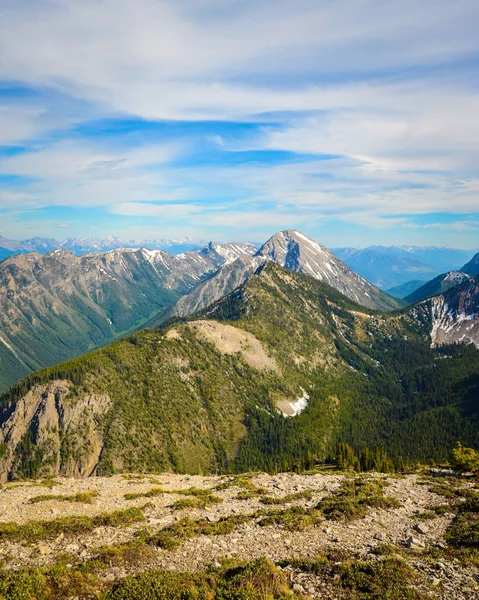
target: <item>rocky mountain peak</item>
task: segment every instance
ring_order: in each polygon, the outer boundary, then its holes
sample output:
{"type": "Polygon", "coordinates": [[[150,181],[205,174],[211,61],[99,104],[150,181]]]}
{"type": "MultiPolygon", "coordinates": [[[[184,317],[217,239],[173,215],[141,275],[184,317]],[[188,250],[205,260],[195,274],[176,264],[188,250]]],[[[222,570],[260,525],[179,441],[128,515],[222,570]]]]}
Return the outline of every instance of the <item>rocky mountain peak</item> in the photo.
{"type": "Polygon", "coordinates": [[[400,307],[393,299],[368,282],[352,270],[329,250],[304,234],[296,230],[285,230],[275,234],[258,250],[257,255],[273,261],[292,271],[303,273],[328,284],[339,291],[352,300],[368,308],[392,309],[400,307]]]}
{"type": "Polygon", "coordinates": [[[231,243],[221,244],[216,242],[210,241],[206,247],[201,250],[200,254],[205,257],[218,257],[220,264],[226,265],[231,263],[242,256],[250,256],[256,253],[256,248],[254,245],[247,243],[231,243]]]}

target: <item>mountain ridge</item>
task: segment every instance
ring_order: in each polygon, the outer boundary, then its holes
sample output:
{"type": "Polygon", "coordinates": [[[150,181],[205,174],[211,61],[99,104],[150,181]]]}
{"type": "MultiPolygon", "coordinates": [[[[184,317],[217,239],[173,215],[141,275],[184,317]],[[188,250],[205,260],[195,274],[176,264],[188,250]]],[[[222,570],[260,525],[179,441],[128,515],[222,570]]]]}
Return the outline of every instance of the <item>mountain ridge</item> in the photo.
{"type": "Polygon", "coordinates": [[[308,454],[321,461],[333,452],[337,442],[348,442],[356,448],[383,446],[394,459],[440,457],[452,447],[459,434],[465,443],[476,445],[479,421],[474,401],[479,391],[479,354],[475,348],[462,345],[430,347],[434,316],[430,301],[396,313],[381,313],[359,306],[323,282],[267,261],[260,270],[234,291],[191,321],[182,321],[156,331],[142,331],[102,349],[33,375],[16,385],[1,399],[0,428],[3,444],[1,472],[10,478],[86,472],[95,463],[92,473],[105,474],[122,471],[151,472],[170,470],[192,473],[287,468],[308,454]],[[72,414],[69,422],[61,421],[56,406],[86,407],[86,425],[81,427],[72,414]],[[297,416],[285,417],[280,407],[295,405],[301,397],[304,407],[297,416]]]}

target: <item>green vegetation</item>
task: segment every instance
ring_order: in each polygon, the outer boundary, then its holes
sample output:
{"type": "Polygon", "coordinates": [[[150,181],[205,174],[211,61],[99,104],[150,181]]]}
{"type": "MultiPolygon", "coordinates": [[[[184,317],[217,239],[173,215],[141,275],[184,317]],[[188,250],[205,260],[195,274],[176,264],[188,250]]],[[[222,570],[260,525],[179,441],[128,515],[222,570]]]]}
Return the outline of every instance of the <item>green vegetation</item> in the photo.
{"type": "Polygon", "coordinates": [[[98,492],[94,491],[89,491],[85,492],[81,492],[71,495],[62,495],[48,494],[36,496],[30,499],[28,503],[33,504],[50,500],[73,502],[77,502],[91,504],[93,503],[94,498],[98,497],[98,492]]]}
{"type": "Polygon", "coordinates": [[[259,522],[260,526],[278,525],[289,531],[303,531],[312,527],[313,527],[325,519],[319,510],[313,509],[305,509],[299,506],[295,506],[284,510],[271,511],[263,518],[259,522]]]}
{"type": "Polygon", "coordinates": [[[317,504],[317,509],[321,510],[325,517],[332,520],[350,520],[363,517],[366,515],[368,507],[387,508],[393,508],[399,506],[399,502],[395,498],[383,496],[383,489],[387,485],[384,481],[363,479],[347,480],[343,481],[340,488],[331,495],[324,498],[317,504]]]}
{"type": "Polygon", "coordinates": [[[11,600],[57,600],[74,597],[89,598],[99,600],[294,600],[299,598],[293,594],[284,574],[280,571],[267,559],[258,559],[250,562],[226,561],[219,567],[194,574],[159,570],[147,571],[139,575],[127,577],[118,583],[106,584],[96,573],[107,563],[121,564],[125,561],[134,562],[142,558],[141,551],[137,548],[129,546],[102,550],[96,558],[84,565],[70,566],[61,561],[55,567],[10,571],[0,571],[0,598],[11,600]]]}
{"type": "Polygon", "coordinates": [[[411,586],[418,583],[418,577],[406,562],[397,557],[389,556],[380,560],[364,562],[340,553],[331,553],[311,559],[284,560],[279,564],[284,567],[290,565],[304,572],[310,572],[320,577],[332,593],[334,589],[334,597],[355,600],[420,600],[427,598],[427,595],[423,595],[411,586]]]}
{"type": "Polygon", "coordinates": [[[368,448],[363,448],[360,453],[359,458],[355,453],[354,449],[348,444],[343,442],[339,444],[336,452],[335,461],[336,466],[342,471],[364,471],[384,472],[389,473],[395,470],[392,460],[388,457],[383,448],[378,448],[371,450],[368,448]]]}
{"type": "Polygon", "coordinates": [[[458,441],[456,446],[452,451],[450,460],[451,466],[454,470],[460,473],[471,472],[479,476],[479,452],[471,448],[464,448],[461,443],[458,441]]]}
{"type": "Polygon", "coordinates": [[[269,561],[265,559],[259,559],[249,563],[234,561],[227,562],[221,567],[205,573],[195,574],[176,573],[165,571],[153,571],[134,577],[128,578],[115,586],[104,595],[104,600],[194,600],[202,598],[214,600],[293,600],[297,597],[291,592],[285,576],[269,561]]]}
{"type": "Polygon", "coordinates": [[[304,490],[304,491],[288,494],[281,497],[263,496],[260,498],[260,502],[267,505],[275,505],[288,503],[303,499],[310,500],[313,496],[314,493],[313,490],[304,490]]]}
{"type": "Polygon", "coordinates": [[[189,488],[182,490],[165,491],[161,488],[153,488],[146,492],[132,493],[128,493],[123,496],[127,500],[132,500],[140,498],[150,498],[165,494],[175,494],[179,495],[192,496],[192,497],[179,500],[173,503],[172,507],[177,510],[188,508],[206,508],[212,504],[216,504],[222,502],[221,498],[213,494],[210,489],[196,488],[189,488]]]}
{"type": "Polygon", "coordinates": [[[456,506],[457,513],[447,530],[445,534],[445,538],[449,546],[456,551],[457,555],[462,561],[479,567],[479,492],[473,496],[456,506]]]}
{"type": "Polygon", "coordinates": [[[128,493],[123,496],[127,500],[132,500],[140,498],[149,498],[159,496],[165,493],[164,489],[157,487],[159,488],[153,488],[150,490],[146,492],[132,493],[128,493]]]}
{"type": "Polygon", "coordinates": [[[198,508],[203,509],[208,507],[213,504],[217,504],[222,502],[221,498],[215,495],[211,494],[207,494],[203,495],[198,495],[188,498],[181,499],[177,501],[172,504],[172,509],[179,510],[187,508],[198,508]]]}
{"type": "Polygon", "coordinates": [[[187,539],[201,535],[224,535],[232,532],[235,528],[244,523],[250,521],[253,517],[250,515],[231,515],[223,517],[216,521],[211,522],[205,519],[194,520],[187,518],[182,519],[174,523],[170,526],[162,530],[157,534],[148,539],[148,543],[155,546],[170,550],[178,547],[187,539]]]}
{"type": "Polygon", "coordinates": [[[115,527],[122,527],[144,521],[145,518],[141,509],[135,507],[129,509],[100,514],[94,517],[78,516],[74,516],[64,517],[48,521],[33,521],[23,524],[19,524],[12,522],[0,522],[0,540],[5,540],[9,539],[30,542],[54,538],[60,534],[69,535],[75,535],[89,532],[100,526],[115,527]]]}

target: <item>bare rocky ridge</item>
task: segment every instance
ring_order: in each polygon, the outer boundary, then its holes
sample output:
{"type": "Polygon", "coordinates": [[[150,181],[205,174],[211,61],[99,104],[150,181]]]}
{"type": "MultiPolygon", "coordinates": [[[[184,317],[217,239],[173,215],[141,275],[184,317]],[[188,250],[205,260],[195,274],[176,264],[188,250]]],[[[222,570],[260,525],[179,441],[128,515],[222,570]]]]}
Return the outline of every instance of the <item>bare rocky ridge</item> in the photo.
{"type": "MultiPolygon", "coordinates": [[[[329,582],[296,566],[284,566],[290,560],[315,558],[327,552],[340,553],[345,561],[349,555],[371,564],[380,560],[377,549],[388,544],[398,558],[411,567],[416,578],[411,584],[428,597],[470,600],[479,594],[479,572],[473,566],[465,567],[452,558],[432,558],[446,544],[444,535],[455,514],[448,512],[448,500],[428,490],[430,483],[415,475],[397,478],[368,473],[365,477],[387,482],[386,494],[399,502],[397,508],[370,508],[365,516],[350,522],[323,520],[313,527],[300,531],[291,531],[280,525],[260,525],[262,516],[269,508],[256,495],[240,500],[237,495],[244,489],[230,478],[189,476],[163,474],[159,476],[116,476],[109,478],[57,479],[48,491],[33,482],[3,486],[0,493],[0,522],[20,524],[69,516],[92,516],[140,506],[147,521],[122,527],[97,526],[90,531],[72,536],[62,534],[39,541],[0,539],[0,555],[7,570],[52,566],[59,556],[70,556],[69,564],[83,563],[96,556],[102,548],[114,548],[134,541],[142,530],[152,536],[185,517],[195,520],[203,519],[213,524],[222,517],[250,515],[230,533],[219,535],[201,535],[185,539],[178,548],[169,551],[151,544],[144,553],[137,552],[130,561],[119,562],[111,561],[101,569],[100,580],[107,584],[133,574],[156,568],[187,572],[201,570],[226,558],[253,559],[261,556],[282,563],[295,592],[306,598],[343,598],[329,582]],[[209,490],[222,501],[206,508],[174,509],[174,502],[186,497],[174,492],[192,489],[209,490]],[[88,490],[97,494],[91,504],[55,500],[55,496],[70,496],[88,490]],[[426,521],[417,518],[432,505],[445,507],[444,514],[426,521]],[[53,498],[33,503],[32,499],[46,493],[53,498]],[[145,498],[151,490],[158,490],[162,490],[145,498]]],[[[263,494],[279,500],[289,494],[311,491],[310,499],[294,499],[280,506],[283,509],[293,506],[308,508],[334,493],[345,479],[343,474],[318,474],[302,475],[289,473],[274,475],[261,474],[247,478],[250,486],[263,489],[263,494]]]]}
{"type": "Polygon", "coordinates": [[[467,281],[471,281],[473,278],[465,273],[458,271],[451,271],[441,275],[426,283],[404,298],[405,300],[411,304],[425,299],[434,296],[441,294],[467,281]]]}

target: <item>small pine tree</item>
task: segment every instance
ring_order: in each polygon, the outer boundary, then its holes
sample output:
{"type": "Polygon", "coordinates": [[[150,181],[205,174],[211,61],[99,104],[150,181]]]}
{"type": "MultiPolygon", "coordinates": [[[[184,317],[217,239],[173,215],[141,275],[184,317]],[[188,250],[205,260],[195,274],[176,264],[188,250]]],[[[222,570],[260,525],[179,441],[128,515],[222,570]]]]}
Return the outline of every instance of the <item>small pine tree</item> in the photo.
{"type": "Polygon", "coordinates": [[[461,443],[457,441],[456,447],[452,450],[450,460],[451,466],[454,471],[462,473],[463,472],[471,472],[478,476],[479,476],[479,452],[472,448],[464,448],[461,443]]]}
{"type": "Polygon", "coordinates": [[[336,454],[335,461],[338,468],[342,470],[353,471],[358,471],[360,467],[359,459],[357,458],[353,449],[349,444],[345,443],[340,443],[336,454]]]}

